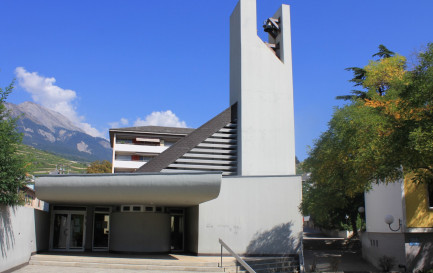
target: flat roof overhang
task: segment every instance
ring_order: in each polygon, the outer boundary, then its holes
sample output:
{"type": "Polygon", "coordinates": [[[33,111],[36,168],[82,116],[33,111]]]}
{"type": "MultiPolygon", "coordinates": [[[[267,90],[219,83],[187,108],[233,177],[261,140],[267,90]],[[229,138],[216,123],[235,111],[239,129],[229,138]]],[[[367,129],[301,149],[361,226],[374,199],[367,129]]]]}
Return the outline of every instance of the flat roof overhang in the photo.
{"type": "Polygon", "coordinates": [[[36,177],[35,182],[35,188],[36,196],[41,200],[54,204],[90,204],[101,205],[140,204],[168,206],[189,206],[196,205],[217,198],[220,191],[222,176],[222,172],[198,172],[194,173],[137,173],[66,175],[49,175],[36,177]]]}

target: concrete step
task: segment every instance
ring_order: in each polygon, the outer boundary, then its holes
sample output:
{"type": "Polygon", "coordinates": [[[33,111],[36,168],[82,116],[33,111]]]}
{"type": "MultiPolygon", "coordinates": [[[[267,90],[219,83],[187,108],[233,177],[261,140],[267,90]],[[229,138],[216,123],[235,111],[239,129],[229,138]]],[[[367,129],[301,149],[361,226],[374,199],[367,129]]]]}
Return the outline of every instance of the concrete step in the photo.
{"type": "MultiPolygon", "coordinates": [[[[127,270],[139,270],[142,272],[152,272],[157,273],[172,272],[192,272],[196,273],[203,272],[211,273],[222,272],[232,273],[237,272],[247,272],[233,259],[224,257],[223,264],[223,268],[219,267],[220,260],[219,257],[207,258],[202,258],[190,256],[179,256],[178,259],[172,257],[164,258],[135,256],[117,257],[115,255],[103,256],[70,255],[38,254],[31,257],[30,265],[56,266],[65,267],[92,268],[118,270],[124,269],[127,270]]],[[[257,273],[278,272],[296,272],[299,267],[297,259],[293,257],[265,257],[255,258],[249,257],[244,259],[257,273]]]]}
{"type": "Polygon", "coordinates": [[[90,268],[113,269],[124,269],[145,271],[152,272],[205,272],[209,273],[224,272],[223,268],[218,267],[218,263],[200,262],[190,262],[172,261],[152,259],[143,259],[137,258],[133,259],[129,258],[99,257],[68,256],[64,255],[59,256],[55,255],[33,255],[29,262],[30,265],[57,266],[68,267],[90,268]]]}
{"type": "Polygon", "coordinates": [[[299,272],[299,264],[298,260],[294,257],[276,257],[274,258],[266,258],[246,259],[246,261],[257,273],[261,273],[288,272],[299,272]]]}
{"type": "Polygon", "coordinates": [[[145,265],[157,265],[170,266],[175,265],[190,266],[213,267],[218,267],[218,262],[189,262],[174,260],[158,259],[136,258],[127,258],[105,257],[79,256],[57,255],[48,255],[38,254],[32,256],[31,261],[52,261],[75,262],[93,263],[116,264],[122,264],[145,265]]]}
{"type": "Polygon", "coordinates": [[[224,272],[222,268],[214,267],[185,266],[161,265],[152,265],[134,264],[130,264],[122,263],[124,264],[107,263],[109,264],[103,263],[79,262],[53,261],[38,261],[30,260],[29,264],[32,265],[55,266],[70,267],[90,268],[113,269],[118,269],[141,270],[153,271],[180,272],[205,272],[209,273],[214,272],[224,272]]]}
{"type": "Polygon", "coordinates": [[[335,239],[329,238],[331,239],[321,238],[304,238],[303,242],[303,246],[304,250],[345,250],[360,251],[361,249],[361,243],[359,239],[335,239]]]}

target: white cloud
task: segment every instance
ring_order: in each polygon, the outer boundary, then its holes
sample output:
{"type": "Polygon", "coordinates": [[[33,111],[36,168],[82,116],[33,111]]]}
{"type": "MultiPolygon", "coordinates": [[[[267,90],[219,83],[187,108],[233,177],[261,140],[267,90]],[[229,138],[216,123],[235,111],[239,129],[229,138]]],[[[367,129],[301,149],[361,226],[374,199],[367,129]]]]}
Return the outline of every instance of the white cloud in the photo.
{"type": "Polygon", "coordinates": [[[129,122],[128,119],[125,118],[121,118],[120,121],[117,121],[108,123],[110,126],[110,128],[119,128],[121,125],[124,126],[128,125],[129,122]]]}
{"type": "Polygon", "coordinates": [[[84,122],[84,116],[79,116],[73,103],[77,96],[75,91],[68,89],[64,89],[54,84],[57,80],[53,77],[50,78],[41,76],[36,72],[28,72],[22,67],[17,67],[15,71],[19,84],[26,92],[30,93],[34,101],[47,108],[60,113],[84,130],[88,134],[97,137],[104,137],[104,134],[94,128],[89,124],[84,122]]]}
{"type": "Polygon", "coordinates": [[[157,111],[153,112],[145,117],[144,121],[140,118],[139,118],[134,122],[134,126],[142,126],[151,125],[158,126],[179,127],[187,127],[185,121],[180,121],[178,117],[170,110],[166,110],[168,111],[157,111]]]}
{"type": "Polygon", "coordinates": [[[124,118],[122,118],[121,117],[120,122],[122,125],[127,125],[129,123],[128,119],[124,118]]]}

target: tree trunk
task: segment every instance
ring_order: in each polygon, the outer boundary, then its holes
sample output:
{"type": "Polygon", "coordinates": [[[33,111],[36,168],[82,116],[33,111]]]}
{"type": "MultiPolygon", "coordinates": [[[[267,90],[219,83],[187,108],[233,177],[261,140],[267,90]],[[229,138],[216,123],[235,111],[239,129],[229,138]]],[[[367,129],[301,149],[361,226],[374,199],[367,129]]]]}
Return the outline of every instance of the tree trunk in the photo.
{"type": "Polygon", "coordinates": [[[350,218],[351,226],[353,231],[353,235],[352,238],[354,238],[358,237],[357,222],[357,214],[353,214],[355,215],[351,215],[350,218]]]}

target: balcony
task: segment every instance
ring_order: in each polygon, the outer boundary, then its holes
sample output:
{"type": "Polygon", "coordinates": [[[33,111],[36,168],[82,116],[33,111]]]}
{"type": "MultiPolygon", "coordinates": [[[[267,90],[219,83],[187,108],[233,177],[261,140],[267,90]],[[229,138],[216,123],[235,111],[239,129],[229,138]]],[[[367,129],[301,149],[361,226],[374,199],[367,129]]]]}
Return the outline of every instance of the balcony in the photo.
{"type": "Polygon", "coordinates": [[[150,146],[144,145],[124,144],[116,144],[115,147],[115,151],[118,152],[138,153],[147,154],[159,154],[161,153],[169,147],[165,146],[150,146]]]}
{"type": "Polygon", "coordinates": [[[135,169],[139,168],[145,164],[147,162],[143,161],[129,161],[115,160],[114,163],[114,168],[131,169],[135,169]]]}

